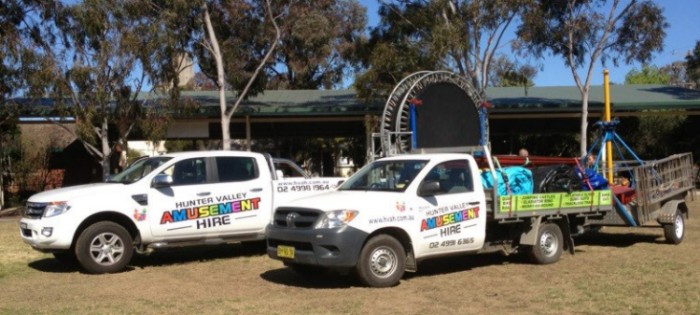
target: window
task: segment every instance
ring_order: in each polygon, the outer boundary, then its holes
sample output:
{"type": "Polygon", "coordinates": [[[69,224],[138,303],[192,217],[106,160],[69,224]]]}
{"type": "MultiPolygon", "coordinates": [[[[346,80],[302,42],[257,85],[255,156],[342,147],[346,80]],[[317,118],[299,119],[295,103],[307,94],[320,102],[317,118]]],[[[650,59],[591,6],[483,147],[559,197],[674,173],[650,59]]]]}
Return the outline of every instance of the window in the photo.
{"type": "Polygon", "coordinates": [[[416,176],[423,168],[427,164],[428,160],[389,160],[387,161],[377,161],[363,168],[343,183],[339,190],[376,190],[396,192],[404,192],[416,176]]]}
{"type": "Polygon", "coordinates": [[[459,193],[464,192],[473,192],[473,180],[467,160],[454,160],[450,161],[444,162],[435,166],[426,177],[425,181],[438,181],[440,186],[440,193],[443,194],[459,193]]]}
{"type": "Polygon", "coordinates": [[[139,180],[164,163],[171,159],[170,157],[158,157],[141,159],[135,162],[126,169],[123,172],[113,176],[107,182],[133,183],[139,180]]]}
{"type": "Polygon", "coordinates": [[[290,161],[285,159],[274,159],[274,164],[275,170],[282,171],[284,178],[296,177],[303,178],[307,177],[303,170],[298,167],[297,165],[290,161]]]}
{"type": "Polygon", "coordinates": [[[232,182],[245,181],[255,179],[259,176],[255,161],[255,159],[251,157],[216,157],[216,162],[219,182],[232,182]]]}
{"type": "Polygon", "coordinates": [[[197,158],[195,159],[190,159],[181,161],[176,163],[171,167],[164,171],[165,174],[171,174],[173,181],[173,186],[182,185],[190,185],[204,183],[207,181],[206,174],[205,162],[203,158],[197,158]]]}

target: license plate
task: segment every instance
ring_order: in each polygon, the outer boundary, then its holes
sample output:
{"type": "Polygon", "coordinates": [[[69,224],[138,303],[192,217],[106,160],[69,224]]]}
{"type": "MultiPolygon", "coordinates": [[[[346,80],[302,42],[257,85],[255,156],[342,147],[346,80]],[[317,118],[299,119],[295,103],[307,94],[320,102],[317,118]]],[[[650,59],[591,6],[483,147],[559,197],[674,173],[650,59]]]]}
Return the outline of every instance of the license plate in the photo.
{"type": "Polygon", "coordinates": [[[295,248],[291,246],[278,245],[277,249],[277,253],[278,257],[285,258],[294,259],[295,255],[295,248]]]}

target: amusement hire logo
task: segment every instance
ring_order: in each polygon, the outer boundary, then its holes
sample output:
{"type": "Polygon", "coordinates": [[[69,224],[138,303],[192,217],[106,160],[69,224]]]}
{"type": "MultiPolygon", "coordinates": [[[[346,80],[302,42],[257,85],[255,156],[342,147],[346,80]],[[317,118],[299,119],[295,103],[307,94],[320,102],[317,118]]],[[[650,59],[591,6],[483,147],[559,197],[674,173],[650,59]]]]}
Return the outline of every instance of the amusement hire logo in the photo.
{"type": "Polygon", "coordinates": [[[244,212],[258,210],[260,206],[261,197],[255,197],[253,198],[237,200],[188,208],[176,209],[164,212],[160,221],[161,225],[166,224],[184,222],[193,220],[197,220],[197,229],[206,228],[222,225],[227,225],[231,223],[229,214],[234,214],[244,212]]]}
{"type": "Polygon", "coordinates": [[[404,212],[406,210],[406,206],[405,202],[399,201],[397,201],[396,204],[396,210],[398,210],[400,212],[404,212]]]}
{"type": "Polygon", "coordinates": [[[146,208],[143,208],[141,212],[138,211],[138,209],[134,209],[134,211],[133,218],[137,221],[145,221],[146,219],[146,212],[147,212],[146,208]]]}
{"type": "Polygon", "coordinates": [[[421,221],[421,232],[434,229],[439,228],[458,223],[469,220],[478,218],[479,214],[479,207],[474,207],[476,208],[465,209],[457,211],[426,218],[421,221]]]}

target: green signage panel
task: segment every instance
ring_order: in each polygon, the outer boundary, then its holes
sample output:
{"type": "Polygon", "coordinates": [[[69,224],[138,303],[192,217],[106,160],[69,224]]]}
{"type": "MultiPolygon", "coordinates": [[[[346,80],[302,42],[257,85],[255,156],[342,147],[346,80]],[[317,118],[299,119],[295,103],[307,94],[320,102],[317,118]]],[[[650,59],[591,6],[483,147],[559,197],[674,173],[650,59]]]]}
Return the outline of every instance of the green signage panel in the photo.
{"type": "Polygon", "coordinates": [[[580,191],[569,193],[550,193],[522,195],[500,196],[500,212],[523,211],[552,210],[561,209],[587,207],[594,206],[611,205],[612,197],[610,190],[601,190],[597,191],[580,191]]]}

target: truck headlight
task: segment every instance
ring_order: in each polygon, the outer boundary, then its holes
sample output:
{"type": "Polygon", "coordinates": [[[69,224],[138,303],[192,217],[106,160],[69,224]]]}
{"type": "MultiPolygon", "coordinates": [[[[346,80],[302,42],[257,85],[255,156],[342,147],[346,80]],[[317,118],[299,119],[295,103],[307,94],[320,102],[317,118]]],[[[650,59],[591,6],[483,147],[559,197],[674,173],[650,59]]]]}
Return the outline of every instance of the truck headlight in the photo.
{"type": "Polygon", "coordinates": [[[70,207],[67,202],[50,202],[46,207],[44,211],[44,215],[43,216],[47,218],[62,214],[63,213],[67,212],[70,208],[70,207]]]}
{"type": "Polygon", "coordinates": [[[326,212],[319,222],[316,226],[316,228],[321,229],[325,229],[338,228],[350,223],[353,219],[357,217],[358,211],[352,210],[336,210],[332,211],[326,212]]]}

